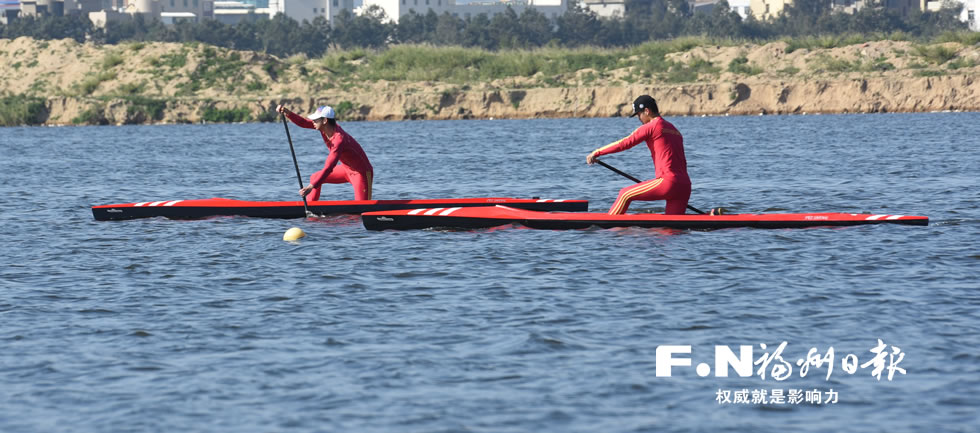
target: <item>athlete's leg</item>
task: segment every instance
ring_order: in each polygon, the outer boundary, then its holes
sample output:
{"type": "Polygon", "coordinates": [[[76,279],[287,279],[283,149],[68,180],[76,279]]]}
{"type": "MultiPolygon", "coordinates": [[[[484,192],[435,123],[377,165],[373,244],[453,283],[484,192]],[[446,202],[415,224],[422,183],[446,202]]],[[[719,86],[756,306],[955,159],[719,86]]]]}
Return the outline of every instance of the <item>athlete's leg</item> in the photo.
{"type": "Polygon", "coordinates": [[[691,185],[688,183],[674,183],[667,195],[666,200],[666,204],[665,215],[682,215],[686,213],[686,209],[691,193],[691,185]]]}
{"type": "MultiPolygon", "coordinates": [[[[333,169],[323,180],[323,183],[337,184],[348,183],[346,166],[338,164],[333,169]]],[[[321,193],[322,184],[313,189],[308,196],[310,201],[318,201],[321,193]]],[[[311,183],[316,174],[311,175],[311,183]]]]}
{"type": "Polygon", "coordinates": [[[373,173],[371,172],[364,174],[348,169],[347,178],[354,188],[355,200],[371,200],[372,192],[373,173]]]}
{"type": "Polygon", "coordinates": [[[614,215],[624,214],[632,201],[639,199],[642,200],[653,200],[662,199],[662,197],[656,198],[650,198],[657,196],[657,190],[665,180],[661,178],[657,178],[626,187],[621,190],[616,200],[607,214],[614,215]]]}

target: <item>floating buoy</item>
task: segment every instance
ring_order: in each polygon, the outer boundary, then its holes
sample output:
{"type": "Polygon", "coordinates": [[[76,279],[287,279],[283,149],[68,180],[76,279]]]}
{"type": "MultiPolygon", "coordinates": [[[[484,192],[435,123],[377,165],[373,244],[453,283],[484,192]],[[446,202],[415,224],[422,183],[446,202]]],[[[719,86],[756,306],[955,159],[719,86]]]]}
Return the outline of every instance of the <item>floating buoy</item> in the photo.
{"type": "Polygon", "coordinates": [[[285,232],[283,236],[283,241],[294,241],[299,239],[305,236],[305,232],[301,229],[297,227],[292,227],[285,232]]]}

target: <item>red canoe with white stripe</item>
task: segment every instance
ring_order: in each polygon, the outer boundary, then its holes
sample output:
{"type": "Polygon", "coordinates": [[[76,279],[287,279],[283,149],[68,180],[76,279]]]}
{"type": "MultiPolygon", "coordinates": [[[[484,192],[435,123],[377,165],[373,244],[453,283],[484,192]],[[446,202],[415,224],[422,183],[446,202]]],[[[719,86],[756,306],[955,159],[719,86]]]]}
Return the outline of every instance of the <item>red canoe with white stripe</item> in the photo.
{"type": "Polygon", "coordinates": [[[845,226],[888,223],[911,225],[928,225],[928,217],[922,216],[828,213],[746,214],[716,215],[683,215],[637,214],[612,215],[596,213],[542,212],[497,205],[485,207],[453,207],[367,212],[362,214],[362,222],[368,230],[444,228],[469,229],[486,228],[510,224],[516,224],[536,229],[581,229],[595,226],[603,228],[624,227],[650,227],[684,229],[715,229],[741,227],[766,228],[796,228],[826,226],[845,226]]]}
{"type": "MultiPolygon", "coordinates": [[[[152,217],[164,217],[174,219],[195,219],[216,216],[240,216],[274,218],[302,218],[306,216],[302,201],[246,201],[222,198],[189,200],[173,200],[103,205],[91,207],[95,220],[121,220],[152,217]]],[[[457,208],[503,204],[516,208],[544,211],[588,211],[588,200],[541,199],[537,198],[527,199],[491,197],[487,198],[388,200],[312,201],[308,203],[310,211],[318,215],[341,214],[357,214],[370,211],[424,208],[457,208]]]]}

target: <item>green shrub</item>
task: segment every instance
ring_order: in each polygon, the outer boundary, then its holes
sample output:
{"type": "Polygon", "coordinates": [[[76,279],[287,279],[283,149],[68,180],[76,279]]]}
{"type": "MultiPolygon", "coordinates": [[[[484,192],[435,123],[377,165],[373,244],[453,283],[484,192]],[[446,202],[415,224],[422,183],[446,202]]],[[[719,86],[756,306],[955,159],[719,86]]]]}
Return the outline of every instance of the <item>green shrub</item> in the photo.
{"type": "Polygon", "coordinates": [[[72,123],[77,125],[80,124],[103,124],[107,122],[104,118],[100,109],[94,107],[90,107],[71,120],[72,123]]]}
{"type": "Polygon", "coordinates": [[[793,66],[789,66],[785,68],[779,71],[779,72],[790,76],[795,75],[800,72],[800,69],[793,66]]]}
{"type": "Polygon", "coordinates": [[[941,71],[932,69],[923,69],[925,70],[920,70],[916,72],[916,76],[923,77],[931,77],[942,76],[946,74],[941,71]]]}
{"type": "Polygon", "coordinates": [[[83,96],[87,96],[92,94],[102,82],[114,79],[116,76],[116,72],[101,72],[97,74],[88,76],[81,81],[71,85],[78,95],[83,96]]]}
{"type": "Polygon", "coordinates": [[[862,61],[860,60],[849,61],[845,59],[835,58],[829,56],[825,54],[821,54],[810,60],[814,68],[829,72],[843,73],[844,72],[854,72],[862,70],[862,61]]]}
{"type": "Polygon", "coordinates": [[[980,32],[965,30],[966,31],[950,32],[945,32],[936,37],[933,42],[938,43],[953,42],[957,42],[965,46],[972,46],[980,43],[980,32]]]}
{"type": "Polygon", "coordinates": [[[250,120],[250,110],[246,108],[224,109],[219,109],[212,107],[206,107],[202,113],[202,120],[213,123],[231,123],[244,122],[250,120]]]}
{"type": "Polygon", "coordinates": [[[46,108],[44,100],[38,97],[34,97],[23,95],[0,96],[0,126],[35,125],[40,124],[45,120],[41,118],[46,108]]]}
{"type": "Polygon", "coordinates": [[[178,69],[184,67],[186,64],[187,59],[187,55],[186,51],[179,53],[175,53],[165,54],[160,56],[159,61],[155,66],[161,65],[166,66],[171,69],[178,69]]]}
{"type": "Polygon", "coordinates": [[[274,122],[278,121],[278,114],[271,110],[263,111],[257,116],[255,120],[259,122],[274,122]]]}
{"type": "Polygon", "coordinates": [[[736,74],[755,75],[762,73],[764,71],[759,67],[748,63],[748,59],[743,55],[732,60],[729,64],[727,68],[728,71],[736,74]]]}
{"type": "Polygon", "coordinates": [[[693,82],[698,80],[698,72],[694,69],[681,64],[674,64],[670,69],[663,77],[663,81],[671,83],[693,82]]]}
{"type": "Polygon", "coordinates": [[[946,65],[948,69],[953,70],[964,68],[971,68],[977,65],[976,61],[972,59],[962,58],[958,58],[951,61],[946,65]]]}
{"type": "Polygon", "coordinates": [[[137,113],[143,113],[148,119],[157,120],[157,121],[162,120],[167,101],[165,100],[136,96],[125,98],[128,102],[127,109],[127,113],[131,115],[137,113]]]}
{"type": "Polygon", "coordinates": [[[869,69],[873,71],[879,71],[883,72],[886,71],[895,70],[896,68],[892,63],[885,61],[878,61],[869,65],[869,69]]]}
{"type": "Polygon", "coordinates": [[[353,103],[345,100],[340,102],[333,107],[338,118],[345,118],[349,114],[353,112],[355,107],[353,103]]]}
{"type": "Polygon", "coordinates": [[[134,83],[124,83],[117,88],[117,93],[121,95],[135,95],[139,94],[143,92],[144,86],[142,83],[138,84],[134,83]]]}
{"type": "Polygon", "coordinates": [[[125,59],[120,55],[116,53],[107,53],[103,59],[102,64],[102,69],[106,70],[110,69],[123,63],[125,59]]]}
{"type": "Polygon", "coordinates": [[[862,43],[869,40],[869,36],[854,34],[845,34],[841,35],[832,35],[810,36],[795,38],[783,39],[787,44],[786,53],[790,53],[799,49],[806,49],[810,50],[818,48],[825,49],[829,49],[862,43]]]}
{"type": "MultiPolygon", "coordinates": [[[[276,61],[267,61],[263,66],[263,68],[272,80],[277,80],[279,75],[285,68],[283,65],[276,61]]],[[[235,63],[240,63],[239,61],[235,63]]]]}
{"type": "Polygon", "coordinates": [[[951,60],[957,56],[957,51],[942,45],[935,45],[931,46],[916,46],[915,49],[916,54],[928,62],[941,65],[951,60]]]}
{"type": "Polygon", "coordinates": [[[339,51],[331,52],[320,58],[319,63],[329,71],[339,77],[350,76],[356,71],[358,67],[354,62],[363,58],[367,55],[367,51],[363,49],[356,49],[349,51],[339,51]]]}

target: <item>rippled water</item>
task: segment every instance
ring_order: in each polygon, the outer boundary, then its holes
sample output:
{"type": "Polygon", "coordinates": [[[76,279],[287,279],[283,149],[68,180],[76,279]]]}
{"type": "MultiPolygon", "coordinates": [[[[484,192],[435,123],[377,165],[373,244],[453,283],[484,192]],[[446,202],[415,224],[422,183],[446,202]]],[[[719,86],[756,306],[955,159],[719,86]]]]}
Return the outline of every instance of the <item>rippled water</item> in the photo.
{"type": "MultiPolygon", "coordinates": [[[[977,113],[873,115],[671,118],[685,135],[695,208],[725,207],[738,212],[831,211],[929,215],[929,227],[871,226],[836,229],[679,231],[639,229],[545,231],[505,228],[477,231],[366,232],[355,215],[306,220],[248,219],[94,221],[89,206],[119,202],[220,197],[260,200],[292,200],[298,187],[282,124],[34,128],[0,128],[0,259],[0,432],[209,431],[515,431],[976,431],[980,406],[979,221],[977,113]],[[767,377],[699,377],[693,365],[714,363],[714,345],[750,345],[757,360],[785,341],[788,362],[834,347],[836,366],[827,380],[826,366],[779,381],[767,377]],[[837,397],[837,403],[722,403],[719,393],[814,390],[837,397]],[[904,355],[892,380],[872,377],[872,366],[847,374],[839,362],[848,353],[870,362],[878,339],[904,355]],[[692,346],[693,367],[674,367],[672,377],[657,377],[657,348],[692,346]],[[298,243],[282,242],[282,233],[293,225],[309,233],[298,243]]],[[[628,180],[583,161],[591,149],[623,137],[639,124],[631,119],[344,123],[368,151],[376,170],[375,199],[504,196],[590,199],[593,210],[605,211],[628,180]]],[[[291,129],[304,177],[320,167],[325,155],[318,135],[291,129]]],[[[604,160],[643,179],[654,174],[648,151],[640,147],[604,160]]],[[[324,199],[349,199],[350,186],[325,189],[324,199]]],[[[662,211],[662,203],[635,203],[630,211],[662,211]]]]}

